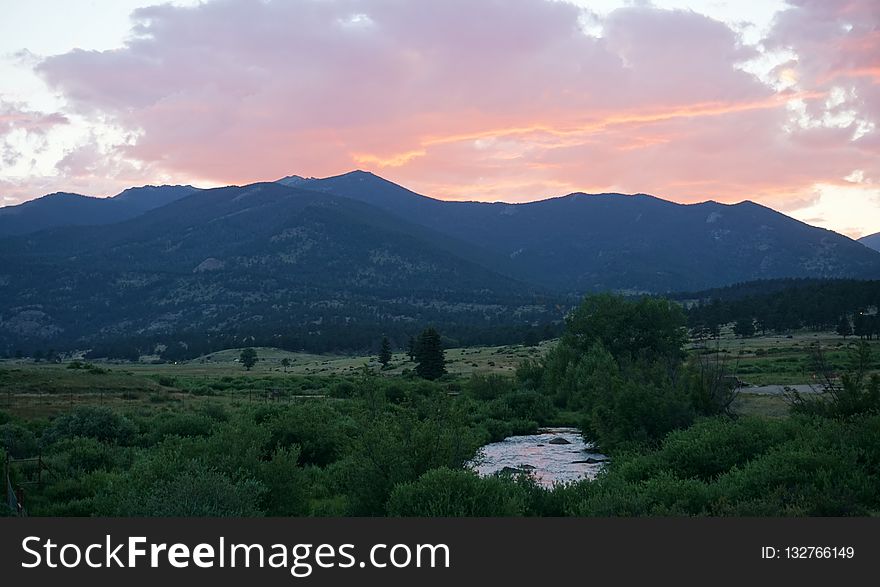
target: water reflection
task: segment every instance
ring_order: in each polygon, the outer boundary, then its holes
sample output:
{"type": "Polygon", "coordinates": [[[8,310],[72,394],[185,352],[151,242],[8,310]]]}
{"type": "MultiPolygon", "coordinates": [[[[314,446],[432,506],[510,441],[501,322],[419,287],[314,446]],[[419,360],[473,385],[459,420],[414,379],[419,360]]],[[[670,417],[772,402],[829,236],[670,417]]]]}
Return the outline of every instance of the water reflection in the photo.
{"type": "Polygon", "coordinates": [[[500,442],[492,443],[483,447],[471,466],[479,475],[486,476],[502,471],[523,471],[531,473],[541,485],[548,487],[557,482],[567,482],[585,478],[593,479],[601,469],[607,457],[592,450],[592,444],[585,442],[578,429],[572,428],[549,428],[539,430],[539,434],[508,437],[500,442]]]}

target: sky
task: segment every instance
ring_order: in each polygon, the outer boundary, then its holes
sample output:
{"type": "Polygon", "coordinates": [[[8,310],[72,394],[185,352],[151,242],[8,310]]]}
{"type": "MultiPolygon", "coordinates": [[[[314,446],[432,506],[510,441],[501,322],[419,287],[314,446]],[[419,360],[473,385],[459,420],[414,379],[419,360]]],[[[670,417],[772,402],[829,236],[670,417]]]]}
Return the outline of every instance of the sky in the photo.
{"type": "Polygon", "coordinates": [[[147,0],[0,0],[0,205],[13,205],[59,190],[106,197],[136,184],[187,183],[203,187],[271,180],[292,174],[321,177],[363,168],[425,195],[446,199],[524,202],[575,192],[647,193],[682,203],[756,201],[804,221],[855,237],[880,231],[880,11],[877,0],[254,0],[179,0],[162,4],[147,0]]]}

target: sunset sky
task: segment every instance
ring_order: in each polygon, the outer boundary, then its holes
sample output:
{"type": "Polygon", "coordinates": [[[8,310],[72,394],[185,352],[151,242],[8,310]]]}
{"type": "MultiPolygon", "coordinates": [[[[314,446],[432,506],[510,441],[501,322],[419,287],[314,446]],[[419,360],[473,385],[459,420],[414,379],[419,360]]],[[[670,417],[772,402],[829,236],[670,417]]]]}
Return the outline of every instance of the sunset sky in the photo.
{"type": "Polygon", "coordinates": [[[574,192],[643,192],[680,202],[754,200],[813,224],[856,237],[880,230],[880,5],[876,0],[672,0],[642,1],[454,0],[245,0],[178,1],[158,6],[148,0],[0,0],[0,205],[12,205],[58,190],[105,197],[133,185],[188,182],[202,187],[276,179],[285,175],[326,176],[364,168],[426,195],[448,199],[527,201],[574,192]]]}

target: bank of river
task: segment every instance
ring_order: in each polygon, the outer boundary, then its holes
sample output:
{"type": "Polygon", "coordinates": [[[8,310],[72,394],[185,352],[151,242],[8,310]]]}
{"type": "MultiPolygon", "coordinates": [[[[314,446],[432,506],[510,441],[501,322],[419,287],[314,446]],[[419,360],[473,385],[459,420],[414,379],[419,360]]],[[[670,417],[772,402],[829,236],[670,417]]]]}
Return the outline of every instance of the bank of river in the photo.
{"type": "Polygon", "coordinates": [[[502,441],[483,446],[471,467],[482,477],[506,470],[527,471],[534,476],[541,485],[549,487],[555,483],[595,478],[608,457],[594,451],[591,443],[586,443],[577,428],[549,428],[539,430],[537,434],[507,437],[502,441]]]}

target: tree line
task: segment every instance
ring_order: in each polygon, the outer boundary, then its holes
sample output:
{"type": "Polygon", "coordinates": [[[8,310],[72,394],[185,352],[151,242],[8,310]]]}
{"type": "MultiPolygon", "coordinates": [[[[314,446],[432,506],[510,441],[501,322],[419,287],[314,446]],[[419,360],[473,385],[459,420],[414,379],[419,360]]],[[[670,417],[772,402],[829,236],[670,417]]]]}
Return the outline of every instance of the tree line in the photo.
{"type": "Polygon", "coordinates": [[[880,281],[831,280],[825,281],[803,280],[773,281],[765,285],[767,291],[763,291],[754,284],[735,286],[722,290],[712,290],[702,297],[685,301],[688,326],[696,337],[717,337],[722,325],[733,324],[735,334],[745,337],[760,333],[783,333],[801,329],[821,330],[834,330],[843,336],[853,335],[869,339],[880,335],[880,281]]]}

